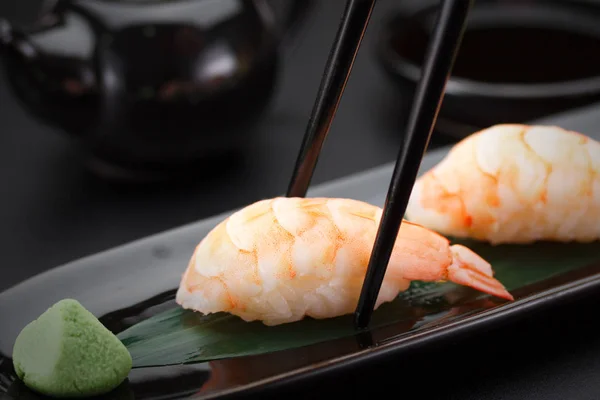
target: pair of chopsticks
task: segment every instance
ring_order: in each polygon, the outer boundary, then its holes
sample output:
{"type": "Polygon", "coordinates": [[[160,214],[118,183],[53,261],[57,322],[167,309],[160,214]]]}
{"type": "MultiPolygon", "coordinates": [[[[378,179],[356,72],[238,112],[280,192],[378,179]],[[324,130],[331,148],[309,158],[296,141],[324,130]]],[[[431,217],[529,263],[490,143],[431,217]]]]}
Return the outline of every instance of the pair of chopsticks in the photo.
{"type": "MultiPolygon", "coordinates": [[[[368,327],[387,267],[422,159],[429,143],[443,98],[445,89],[466,25],[467,15],[474,0],[442,0],[436,26],[432,34],[413,102],[405,135],[400,147],[367,271],[355,313],[355,326],[360,330],[368,327]]],[[[305,197],[322,147],[332,123],[373,10],[376,0],[348,0],[326,67],[308,125],[295,166],[287,194],[288,197],[305,197]]]]}

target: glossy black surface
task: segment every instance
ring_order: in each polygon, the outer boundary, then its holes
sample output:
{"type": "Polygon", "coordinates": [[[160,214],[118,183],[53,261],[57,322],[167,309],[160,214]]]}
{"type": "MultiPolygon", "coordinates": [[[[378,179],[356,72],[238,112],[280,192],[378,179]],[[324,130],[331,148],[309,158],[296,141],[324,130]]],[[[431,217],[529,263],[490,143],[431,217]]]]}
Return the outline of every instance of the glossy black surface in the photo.
{"type": "MultiPolygon", "coordinates": [[[[279,44],[288,25],[297,21],[276,19],[268,2],[261,0],[193,0],[137,1],[77,0],[57,2],[33,27],[21,30],[0,20],[0,53],[12,91],[30,113],[49,125],[60,128],[76,138],[89,154],[89,164],[102,174],[117,177],[154,178],[197,162],[244,149],[253,138],[248,128],[261,117],[271,98],[279,75],[279,44]]],[[[299,16],[310,2],[295,2],[299,16]]]]}
{"type": "MultiPolygon", "coordinates": [[[[504,122],[523,122],[600,100],[600,59],[587,57],[600,51],[600,4],[592,2],[578,2],[547,0],[538,0],[523,2],[508,2],[483,0],[476,2],[470,15],[468,27],[449,82],[443,106],[440,113],[440,129],[460,137],[482,127],[504,122]]],[[[381,29],[378,45],[378,57],[384,69],[402,91],[413,92],[419,75],[429,37],[436,14],[436,7],[424,1],[422,5],[402,10],[389,17],[381,29]]]]}

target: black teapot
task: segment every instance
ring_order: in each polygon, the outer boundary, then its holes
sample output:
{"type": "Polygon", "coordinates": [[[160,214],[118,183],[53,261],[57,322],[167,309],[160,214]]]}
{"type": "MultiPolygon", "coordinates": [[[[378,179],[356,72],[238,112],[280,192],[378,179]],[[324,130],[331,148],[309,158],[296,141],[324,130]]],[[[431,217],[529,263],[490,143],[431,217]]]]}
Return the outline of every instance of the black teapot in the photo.
{"type": "Polygon", "coordinates": [[[32,28],[19,29],[0,19],[0,56],[12,91],[31,113],[49,125],[62,129],[79,140],[88,153],[90,162],[102,173],[120,177],[162,175],[210,156],[222,154],[241,147],[251,139],[248,128],[268,105],[277,79],[281,38],[306,15],[310,2],[306,0],[291,1],[286,19],[274,11],[274,5],[265,0],[58,0],[46,4],[46,10],[32,28]]]}

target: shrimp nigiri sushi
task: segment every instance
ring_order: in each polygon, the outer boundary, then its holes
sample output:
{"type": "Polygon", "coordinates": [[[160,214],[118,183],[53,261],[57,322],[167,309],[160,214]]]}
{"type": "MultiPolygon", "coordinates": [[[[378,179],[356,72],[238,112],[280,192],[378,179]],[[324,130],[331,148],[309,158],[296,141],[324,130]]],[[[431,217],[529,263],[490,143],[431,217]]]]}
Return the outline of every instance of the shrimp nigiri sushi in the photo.
{"type": "Polygon", "coordinates": [[[600,239],[600,143],[579,133],[552,126],[532,126],[516,124],[500,124],[474,133],[455,145],[444,159],[418,179],[413,188],[406,214],[407,219],[447,236],[476,239],[494,244],[507,243],[523,244],[538,241],[575,242],[589,242],[600,239]]]}
{"type": "MultiPolygon", "coordinates": [[[[352,313],[356,307],[382,213],[381,208],[356,200],[328,198],[278,198],[259,201],[235,212],[215,227],[197,246],[182,279],[175,298],[179,305],[205,314],[227,312],[247,321],[261,320],[266,326],[298,321],[307,316],[317,319],[330,318],[352,313]]],[[[375,307],[396,298],[400,292],[406,290],[412,280],[429,281],[452,281],[507,300],[514,299],[500,282],[494,279],[491,265],[469,249],[460,245],[451,246],[446,238],[418,225],[404,221],[401,226],[375,307]]]]}

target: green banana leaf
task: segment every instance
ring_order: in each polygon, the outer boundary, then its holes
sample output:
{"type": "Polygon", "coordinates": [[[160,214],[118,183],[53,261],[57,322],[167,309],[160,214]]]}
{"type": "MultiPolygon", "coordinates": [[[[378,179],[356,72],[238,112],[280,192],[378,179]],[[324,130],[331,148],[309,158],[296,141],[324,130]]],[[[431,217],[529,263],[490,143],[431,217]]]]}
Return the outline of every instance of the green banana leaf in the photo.
{"type": "MultiPolygon", "coordinates": [[[[156,315],[129,328],[118,335],[132,355],[134,367],[144,367],[203,362],[220,359],[260,354],[296,348],[349,336],[355,335],[351,315],[324,320],[305,319],[294,323],[268,327],[259,322],[247,323],[236,317],[223,313],[204,315],[176,307],[156,315]]],[[[474,250],[492,264],[496,277],[511,291],[600,261],[600,243],[582,244],[539,243],[531,245],[505,245],[493,246],[484,243],[468,241],[459,241],[474,250]]],[[[403,293],[394,301],[383,305],[374,313],[370,330],[415,318],[415,309],[427,311],[429,321],[444,317],[442,311],[449,310],[448,295],[454,292],[463,294],[465,289],[451,283],[433,283],[413,282],[409,290],[403,293]]]]}

